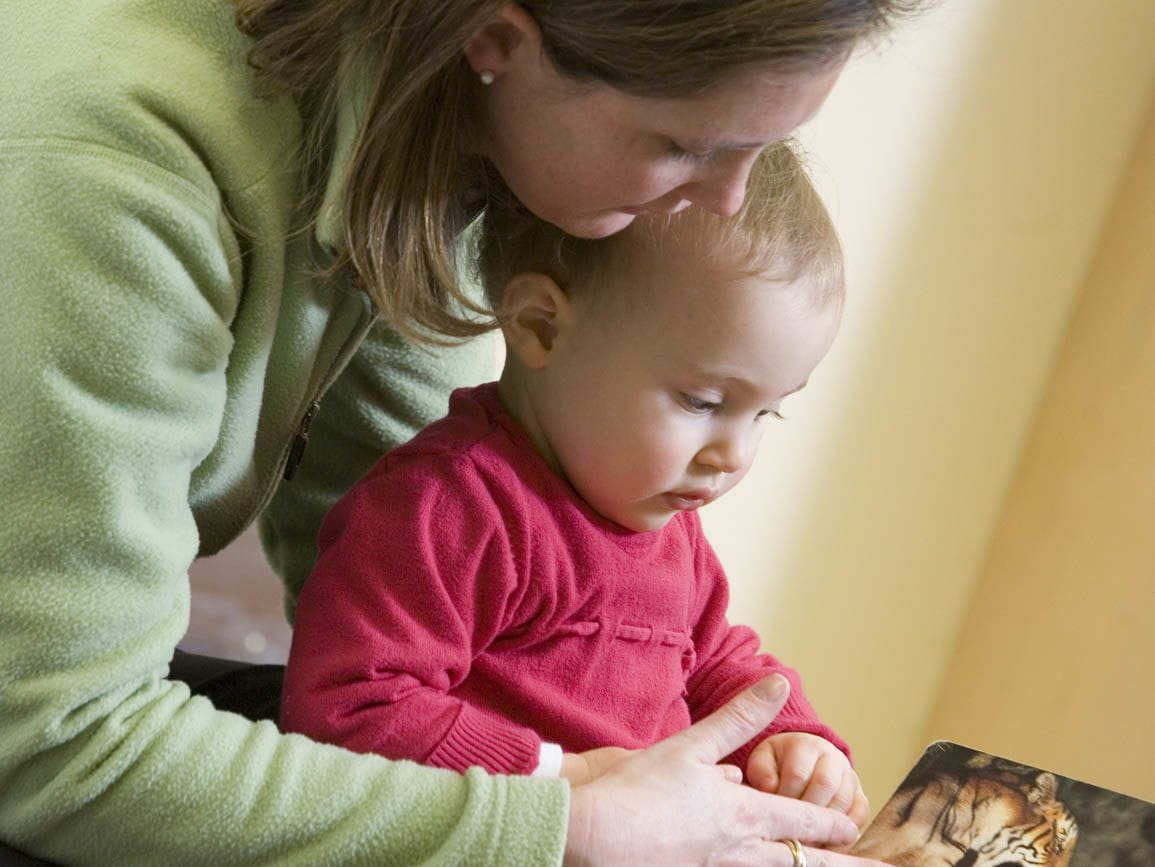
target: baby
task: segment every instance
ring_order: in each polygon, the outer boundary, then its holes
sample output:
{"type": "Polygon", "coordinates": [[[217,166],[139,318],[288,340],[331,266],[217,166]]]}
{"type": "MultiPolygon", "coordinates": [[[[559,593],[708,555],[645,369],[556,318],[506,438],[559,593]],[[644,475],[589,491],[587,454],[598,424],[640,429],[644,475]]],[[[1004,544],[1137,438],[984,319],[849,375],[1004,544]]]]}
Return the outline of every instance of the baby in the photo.
{"type": "Polygon", "coordinates": [[[454,392],[447,416],[383,458],[333,509],[321,530],[319,560],[299,600],[284,693],[282,727],[358,750],[462,771],[474,765],[499,773],[558,774],[582,782],[625,750],[649,745],[713,711],[741,689],[775,671],[786,675],[792,687],[787,705],[763,735],[729,757],[752,786],[843,810],[861,825],[869,811],[844,743],[816,717],[793,671],[759,649],[755,633],[726,621],[728,592],[723,570],[702,532],[697,510],[733,489],[750,466],[763,431],[788,395],[800,391],[832,343],[841,315],[843,288],[839,243],[828,217],[789,144],[768,147],[755,161],[744,206],[736,217],[720,218],[698,209],[638,217],[628,229],[605,239],[574,240],[507,201],[487,209],[479,259],[482,279],[502,325],[508,356],[499,382],[454,392]]]}

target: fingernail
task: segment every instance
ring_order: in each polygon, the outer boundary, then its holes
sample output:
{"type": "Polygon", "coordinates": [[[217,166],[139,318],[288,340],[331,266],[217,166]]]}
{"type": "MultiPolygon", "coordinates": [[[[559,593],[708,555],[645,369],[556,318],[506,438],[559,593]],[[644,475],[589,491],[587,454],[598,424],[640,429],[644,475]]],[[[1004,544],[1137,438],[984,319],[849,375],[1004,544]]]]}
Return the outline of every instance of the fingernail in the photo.
{"type": "Polygon", "coordinates": [[[843,826],[843,831],[845,835],[844,840],[844,845],[849,845],[857,842],[861,835],[861,831],[852,821],[847,818],[846,822],[843,826]]]}
{"type": "Polygon", "coordinates": [[[781,675],[776,675],[759,682],[754,688],[755,695],[762,699],[769,701],[777,701],[784,698],[788,694],[789,688],[789,683],[787,679],[781,675]]]}

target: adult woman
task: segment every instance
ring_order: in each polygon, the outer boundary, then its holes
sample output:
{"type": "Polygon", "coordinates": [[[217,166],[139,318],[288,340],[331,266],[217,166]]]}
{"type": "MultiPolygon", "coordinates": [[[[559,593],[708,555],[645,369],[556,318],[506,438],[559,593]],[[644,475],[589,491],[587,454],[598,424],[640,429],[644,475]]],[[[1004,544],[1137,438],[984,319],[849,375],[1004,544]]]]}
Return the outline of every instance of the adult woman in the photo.
{"type": "MultiPolygon", "coordinates": [[[[789,836],[823,845],[847,840],[842,817],[740,788],[711,765],[764,724],[781,701],[748,695],[706,725],[640,754],[570,793],[561,782],[451,775],[326,748],[219,711],[165,674],[188,617],[187,563],[221,547],[261,514],[265,543],[293,598],[308,569],[318,517],[375,456],[443,409],[444,395],[479,363],[476,347],[428,353],[404,338],[418,332],[463,335],[483,330],[453,272],[454,240],[483,201],[489,166],[536,212],[576,234],[609,234],[643,211],[698,205],[725,213],[738,207],[753,154],[818,108],[853,43],[885,25],[898,0],[626,3],[596,0],[511,3],[451,0],[242,0],[239,33],[226,3],[179,0],[84,0],[44,16],[42,5],[22,0],[7,12],[11,46],[0,63],[0,186],[4,191],[2,278],[13,306],[0,331],[5,366],[0,591],[0,837],[66,863],[558,861],[695,861],[729,854],[736,860],[790,864],[789,836]],[[246,60],[254,49],[268,76],[260,93],[246,60]]],[[[815,851],[811,863],[852,864],[853,859],[815,851]]]]}

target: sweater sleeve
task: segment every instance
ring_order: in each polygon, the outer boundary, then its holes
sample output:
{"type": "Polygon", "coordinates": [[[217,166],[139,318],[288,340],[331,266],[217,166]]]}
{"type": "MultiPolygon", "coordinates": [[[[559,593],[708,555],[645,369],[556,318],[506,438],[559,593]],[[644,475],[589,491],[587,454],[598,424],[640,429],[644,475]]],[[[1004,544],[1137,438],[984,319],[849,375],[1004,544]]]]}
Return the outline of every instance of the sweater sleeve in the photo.
{"type": "Polygon", "coordinates": [[[748,627],[731,625],[726,618],[728,603],[728,584],[720,562],[705,536],[696,515],[687,522],[695,547],[695,575],[698,597],[698,613],[693,634],[695,661],[687,677],[687,701],[692,719],[700,719],[718,708],[744,688],[773,673],[780,673],[789,680],[791,688],[787,703],[771,725],[760,735],[728,757],[727,761],[744,768],[751,751],[764,738],[780,732],[802,732],[814,734],[828,740],[849,757],[849,747],[831,728],[822,722],[804,694],[799,674],[769,653],[759,653],[759,637],[748,627]]]}
{"type": "Polygon", "coordinates": [[[190,474],[215,443],[222,416],[236,289],[236,250],[218,200],[198,186],[134,158],[77,142],[32,146],[0,141],[0,279],[9,307],[0,319],[0,481],[0,837],[32,853],[68,864],[208,864],[553,863],[560,862],[568,794],[562,782],[454,774],[347,752],[214,710],[208,701],[165,679],[167,662],[188,621],[189,591],[186,569],[198,548],[198,531],[189,503],[190,474]]]}
{"type": "Polygon", "coordinates": [[[541,742],[535,733],[483,708],[463,688],[475,658],[499,636],[518,607],[519,589],[510,544],[503,527],[505,516],[468,458],[438,453],[386,459],[339,502],[322,527],[318,564],[306,584],[298,607],[282,705],[282,727],[354,749],[461,771],[476,765],[492,772],[527,773],[536,768],[541,742]]]}

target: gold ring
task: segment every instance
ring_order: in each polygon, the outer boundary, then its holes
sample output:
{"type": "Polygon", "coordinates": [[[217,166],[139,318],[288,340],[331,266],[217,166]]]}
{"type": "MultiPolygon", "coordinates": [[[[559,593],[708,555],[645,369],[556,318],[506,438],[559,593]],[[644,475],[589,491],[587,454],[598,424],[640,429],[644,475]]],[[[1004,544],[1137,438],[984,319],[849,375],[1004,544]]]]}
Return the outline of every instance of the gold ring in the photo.
{"type": "Polygon", "coordinates": [[[793,863],[792,867],[807,867],[807,861],[805,853],[799,841],[790,839],[784,841],[790,852],[793,858],[793,863]]]}

